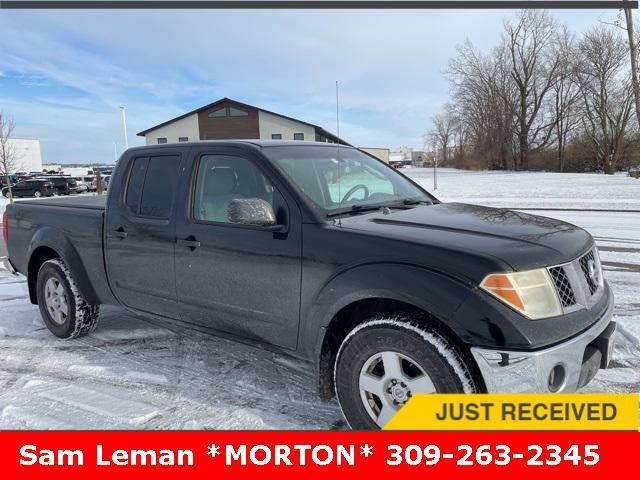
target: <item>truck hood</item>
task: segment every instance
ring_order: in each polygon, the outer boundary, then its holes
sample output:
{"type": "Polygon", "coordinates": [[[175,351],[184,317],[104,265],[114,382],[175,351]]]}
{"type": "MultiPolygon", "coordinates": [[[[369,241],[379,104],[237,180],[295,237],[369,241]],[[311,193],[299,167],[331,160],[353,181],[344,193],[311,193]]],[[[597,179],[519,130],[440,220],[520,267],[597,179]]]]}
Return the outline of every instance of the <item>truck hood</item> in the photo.
{"type": "Polygon", "coordinates": [[[426,205],[404,210],[393,210],[386,214],[380,211],[365,215],[348,217],[341,220],[343,227],[412,242],[418,242],[430,247],[463,251],[467,254],[475,254],[501,260],[515,270],[522,270],[565,263],[578,257],[593,245],[593,240],[589,233],[579,227],[559,220],[510,210],[458,203],[442,203],[431,205],[426,205]]]}

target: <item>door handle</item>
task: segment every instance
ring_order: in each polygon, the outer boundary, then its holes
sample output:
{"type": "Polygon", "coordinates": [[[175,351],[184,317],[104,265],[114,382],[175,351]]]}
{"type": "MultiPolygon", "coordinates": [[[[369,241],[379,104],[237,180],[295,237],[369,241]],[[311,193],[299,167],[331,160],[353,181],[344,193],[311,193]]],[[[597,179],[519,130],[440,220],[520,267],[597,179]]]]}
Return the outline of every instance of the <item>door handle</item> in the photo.
{"type": "Polygon", "coordinates": [[[116,237],[121,239],[122,240],[127,238],[128,237],[128,233],[126,232],[121,228],[119,229],[114,231],[113,234],[116,237]]]}
{"type": "Polygon", "coordinates": [[[197,241],[194,237],[191,236],[186,239],[178,239],[177,242],[178,246],[186,247],[192,249],[190,250],[195,250],[195,249],[200,247],[201,246],[201,242],[197,241]]]}

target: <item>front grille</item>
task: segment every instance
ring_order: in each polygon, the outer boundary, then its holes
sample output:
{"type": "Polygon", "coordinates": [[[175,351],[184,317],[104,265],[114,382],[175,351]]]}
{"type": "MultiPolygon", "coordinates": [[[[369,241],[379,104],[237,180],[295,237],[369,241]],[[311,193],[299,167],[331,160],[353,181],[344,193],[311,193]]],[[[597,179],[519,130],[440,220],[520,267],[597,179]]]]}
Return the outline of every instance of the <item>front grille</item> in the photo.
{"type": "Polygon", "coordinates": [[[549,272],[555,284],[562,306],[566,308],[574,305],[577,303],[576,298],[569,280],[564,268],[561,266],[549,268],[549,272]]]}
{"type": "Polygon", "coordinates": [[[602,269],[597,255],[597,251],[594,248],[581,257],[569,263],[549,267],[548,271],[554,283],[562,307],[565,312],[573,311],[582,307],[588,307],[597,301],[598,292],[602,283],[602,269]]]}
{"type": "Polygon", "coordinates": [[[597,267],[594,256],[594,251],[592,250],[586,254],[579,259],[580,268],[588,285],[591,296],[595,293],[598,287],[597,276],[600,273],[596,271],[597,267]],[[594,270],[593,275],[590,271],[590,264],[594,270]]]}

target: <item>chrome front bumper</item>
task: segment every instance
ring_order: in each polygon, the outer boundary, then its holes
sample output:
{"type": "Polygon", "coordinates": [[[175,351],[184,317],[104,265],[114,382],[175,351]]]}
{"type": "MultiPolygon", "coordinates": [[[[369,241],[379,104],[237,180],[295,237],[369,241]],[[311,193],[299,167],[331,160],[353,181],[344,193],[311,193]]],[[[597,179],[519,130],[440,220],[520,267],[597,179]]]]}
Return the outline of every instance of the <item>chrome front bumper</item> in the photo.
{"type": "Polygon", "coordinates": [[[586,331],[558,345],[534,352],[488,349],[472,347],[471,351],[479,367],[489,393],[573,393],[590,381],[599,368],[605,368],[610,358],[613,348],[615,333],[615,323],[611,322],[613,311],[613,295],[611,295],[607,309],[598,322],[586,331]]]}

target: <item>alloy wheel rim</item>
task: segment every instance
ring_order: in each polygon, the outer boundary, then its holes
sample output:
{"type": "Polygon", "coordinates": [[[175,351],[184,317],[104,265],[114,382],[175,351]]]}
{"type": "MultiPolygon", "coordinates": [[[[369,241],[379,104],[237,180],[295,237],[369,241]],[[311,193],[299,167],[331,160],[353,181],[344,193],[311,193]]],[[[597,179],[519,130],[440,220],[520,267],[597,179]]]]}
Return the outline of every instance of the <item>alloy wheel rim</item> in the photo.
{"type": "Polygon", "coordinates": [[[372,355],[364,364],[359,375],[359,389],[362,402],[369,415],[381,429],[401,407],[414,395],[418,393],[436,393],[436,388],[431,378],[419,364],[409,356],[391,351],[383,351],[372,355]]]}
{"type": "Polygon", "coordinates": [[[51,277],[46,281],[44,290],[46,307],[51,319],[57,324],[62,325],[67,319],[69,312],[68,300],[63,284],[56,278],[51,277]]]}

